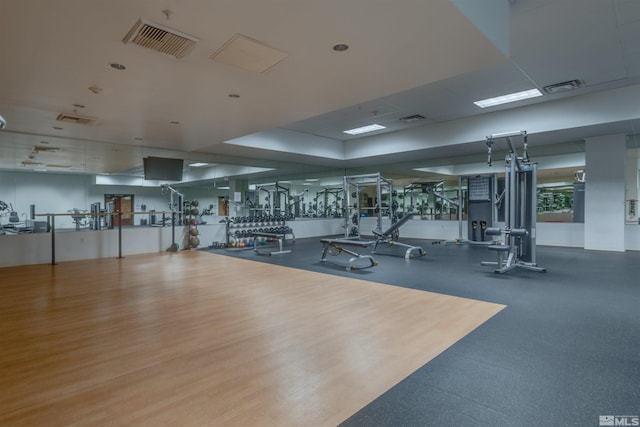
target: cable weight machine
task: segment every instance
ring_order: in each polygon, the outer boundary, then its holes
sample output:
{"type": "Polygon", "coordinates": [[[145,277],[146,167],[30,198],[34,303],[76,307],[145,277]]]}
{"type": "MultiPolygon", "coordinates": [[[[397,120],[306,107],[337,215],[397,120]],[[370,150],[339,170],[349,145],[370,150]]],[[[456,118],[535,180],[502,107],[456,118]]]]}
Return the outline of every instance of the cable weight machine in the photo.
{"type": "Polygon", "coordinates": [[[497,139],[505,139],[510,150],[506,156],[504,204],[505,208],[505,224],[503,229],[491,227],[486,229],[486,234],[496,236],[504,235],[504,242],[488,246],[488,249],[498,253],[498,262],[480,262],[484,266],[496,266],[495,273],[504,273],[517,268],[546,273],[546,269],[537,265],[536,256],[536,235],[537,195],[536,191],[537,181],[537,164],[529,159],[527,147],[527,131],[517,131],[490,135],[486,139],[486,144],[488,148],[488,164],[492,167],[492,151],[493,145],[497,139]],[[521,137],[523,141],[523,155],[519,157],[511,137],[521,137]]]}

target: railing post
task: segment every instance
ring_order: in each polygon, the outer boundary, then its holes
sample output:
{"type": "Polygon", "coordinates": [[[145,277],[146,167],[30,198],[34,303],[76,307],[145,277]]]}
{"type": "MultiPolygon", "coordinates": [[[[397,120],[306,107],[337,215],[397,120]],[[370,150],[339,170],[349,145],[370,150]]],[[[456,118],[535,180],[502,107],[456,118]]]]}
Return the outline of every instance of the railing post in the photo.
{"type": "Polygon", "coordinates": [[[118,258],[123,258],[122,255],[122,212],[118,210],[118,217],[119,221],[118,228],[118,258]]]}
{"type": "Polygon", "coordinates": [[[47,220],[49,224],[49,218],[51,219],[50,223],[51,241],[51,265],[56,265],[55,254],[55,215],[52,214],[47,216],[47,220]]]}

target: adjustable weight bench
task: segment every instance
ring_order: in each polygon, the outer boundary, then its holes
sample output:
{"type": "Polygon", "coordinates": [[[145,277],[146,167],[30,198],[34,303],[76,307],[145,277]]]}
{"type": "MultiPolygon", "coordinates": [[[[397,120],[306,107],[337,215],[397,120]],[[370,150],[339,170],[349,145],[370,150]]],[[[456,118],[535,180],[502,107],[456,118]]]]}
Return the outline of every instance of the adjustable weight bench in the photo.
{"type": "Polygon", "coordinates": [[[253,239],[253,245],[255,254],[268,255],[276,255],[280,254],[291,253],[291,250],[284,250],[283,246],[286,239],[286,235],[289,234],[292,236],[292,241],[295,242],[295,236],[292,230],[290,228],[288,231],[277,233],[252,231],[253,239]],[[258,238],[260,237],[265,237],[271,239],[275,239],[278,243],[278,251],[273,251],[259,250],[259,245],[258,238]]]}
{"type": "Polygon", "coordinates": [[[368,241],[344,239],[321,239],[321,243],[323,244],[323,250],[321,260],[321,262],[325,262],[328,254],[336,256],[343,252],[352,256],[349,261],[346,267],[347,271],[372,267],[378,265],[377,261],[375,261],[371,255],[362,255],[352,250],[345,248],[345,246],[353,247],[366,248],[375,243],[372,241],[368,241]],[[363,259],[368,261],[368,265],[358,267],[355,260],[363,259]]]}
{"type": "Polygon", "coordinates": [[[405,253],[405,259],[411,259],[417,256],[424,256],[425,253],[422,247],[405,244],[397,241],[399,237],[399,228],[407,222],[407,221],[416,214],[408,213],[384,232],[377,230],[372,231],[376,238],[372,253],[376,253],[376,249],[380,243],[386,244],[389,246],[397,246],[406,247],[407,249],[405,253]]]}

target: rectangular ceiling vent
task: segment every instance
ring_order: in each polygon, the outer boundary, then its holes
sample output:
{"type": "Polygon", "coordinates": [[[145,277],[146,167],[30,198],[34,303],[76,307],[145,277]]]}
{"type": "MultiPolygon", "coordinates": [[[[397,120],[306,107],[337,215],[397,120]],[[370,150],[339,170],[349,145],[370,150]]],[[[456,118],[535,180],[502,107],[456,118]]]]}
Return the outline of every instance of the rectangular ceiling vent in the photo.
{"type": "Polygon", "coordinates": [[[399,120],[406,123],[411,123],[419,121],[425,120],[425,116],[418,114],[414,114],[416,115],[412,115],[400,118],[399,120]]]}
{"type": "Polygon", "coordinates": [[[83,116],[79,116],[75,114],[62,113],[57,116],[56,120],[69,123],[86,124],[90,124],[94,122],[95,118],[83,116]]]}
{"type": "Polygon", "coordinates": [[[543,89],[549,94],[554,94],[570,90],[576,89],[582,86],[583,81],[575,79],[577,80],[572,80],[564,82],[554,84],[546,86],[543,89]]]}
{"type": "Polygon", "coordinates": [[[60,150],[60,148],[59,147],[45,146],[33,146],[32,151],[32,152],[36,153],[41,152],[55,152],[60,150]]]}
{"type": "Polygon", "coordinates": [[[26,160],[21,162],[22,166],[38,166],[43,165],[41,164],[43,163],[34,161],[26,160]]]}
{"type": "Polygon", "coordinates": [[[180,59],[187,55],[199,39],[189,35],[167,27],[140,18],[123,39],[124,44],[130,43],[168,55],[180,59]]]}

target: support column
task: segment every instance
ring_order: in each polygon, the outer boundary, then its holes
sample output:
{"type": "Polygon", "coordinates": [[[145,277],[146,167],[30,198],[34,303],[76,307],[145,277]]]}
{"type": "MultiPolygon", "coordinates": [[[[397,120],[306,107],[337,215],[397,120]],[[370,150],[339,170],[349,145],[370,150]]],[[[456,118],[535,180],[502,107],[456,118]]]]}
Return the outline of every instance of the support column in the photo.
{"type": "Polygon", "coordinates": [[[638,222],[637,218],[639,217],[638,212],[639,207],[638,203],[640,192],[639,193],[640,181],[640,148],[638,148],[638,142],[636,141],[640,136],[632,135],[627,136],[627,155],[626,178],[626,199],[628,204],[626,208],[627,209],[626,216],[628,224],[634,224],[638,222]],[[629,203],[634,203],[635,215],[632,215],[630,211],[632,207],[629,203]]]}
{"type": "Polygon", "coordinates": [[[625,251],[625,189],[626,143],[624,134],[586,138],[585,151],[586,168],[584,244],[586,249],[612,251],[625,251]]]}

